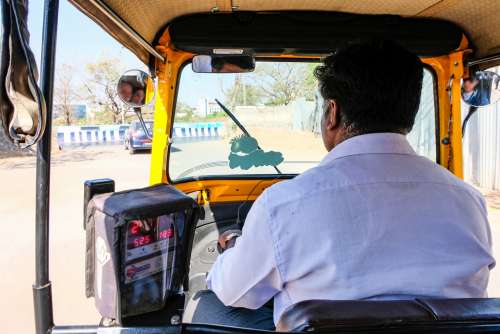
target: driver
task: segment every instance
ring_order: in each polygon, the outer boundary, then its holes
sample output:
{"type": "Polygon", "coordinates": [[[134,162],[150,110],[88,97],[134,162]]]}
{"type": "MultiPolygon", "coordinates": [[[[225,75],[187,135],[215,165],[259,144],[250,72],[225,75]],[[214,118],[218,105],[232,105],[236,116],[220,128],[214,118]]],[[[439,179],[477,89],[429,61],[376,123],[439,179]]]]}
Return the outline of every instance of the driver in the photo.
{"type": "Polygon", "coordinates": [[[219,73],[233,73],[248,72],[253,70],[254,68],[253,58],[249,57],[239,56],[226,56],[224,57],[212,57],[211,66],[212,64],[212,72],[219,73]]]}
{"type": "Polygon", "coordinates": [[[140,88],[136,89],[131,98],[130,102],[135,105],[140,106],[145,104],[145,96],[144,89],[140,88]]]}
{"type": "Polygon", "coordinates": [[[119,83],[118,90],[118,95],[123,99],[121,100],[129,102],[131,99],[133,95],[133,87],[131,83],[126,81],[122,81],[119,83]]]}
{"type": "Polygon", "coordinates": [[[487,87],[484,90],[480,85],[480,81],[476,79],[466,78],[463,83],[462,90],[462,96],[465,102],[473,106],[485,106],[490,104],[490,95],[491,89],[487,87]]]}
{"type": "Polygon", "coordinates": [[[242,234],[232,230],[222,234],[219,243],[224,252],[219,256],[207,278],[208,291],[197,293],[187,305],[185,321],[210,323],[272,330],[287,307],[305,300],[379,300],[412,299],[417,297],[460,298],[486,297],[489,272],[495,265],[485,201],[481,194],[441,166],[415,153],[406,138],[413,126],[419,107],[423,76],[423,65],[419,58],[392,42],[373,42],[348,46],[329,57],[315,71],[324,104],[321,126],[324,145],[328,152],[320,164],[291,180],[280,182],[269,188],[256,200],[247,216],[242,234]],[[274,298],[274,311],[263,305],[274,298]]]}
{"type": "Polygon", "coordinates": [[[465,102],[470,105],[479,107],[484,106],[491,104],[492,87],[494,91],[498,89],[500,78],[493,72],[478,72],[476,78],[465,78],[463,82],[462,89],[462,96],[465,102]]]}

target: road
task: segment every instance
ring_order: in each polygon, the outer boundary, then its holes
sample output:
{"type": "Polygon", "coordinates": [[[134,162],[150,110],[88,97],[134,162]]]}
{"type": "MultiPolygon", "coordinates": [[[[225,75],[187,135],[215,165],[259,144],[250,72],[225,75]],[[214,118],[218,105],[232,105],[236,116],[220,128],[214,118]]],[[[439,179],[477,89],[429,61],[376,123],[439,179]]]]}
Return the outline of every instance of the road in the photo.
{"type": "MultiPolygon", "coordinates": [[[[115,180],[117,190],[121,190],[144,186],[148,184],[150,153],[130,155],[119,146],[99,146],[54,153],[51,188],[50,272],[53,285],[55,322],[59,325],[68,324],[96,324],[99,320],[91,299],[86,299],[84,293],[84,267],[85,235],[82,225],[83,182],[88,179],[109,177],[115,180]]],[[[1,297],[0,302],[0,310],[4,333],[34,333],[34,324],[31,286],[34,278],[34,255],[35,160],[31,157],[0,159],[0,196],[1,200],[0,215],[3,221],[2,230],[4,234],[0,259],[0,267],[5,272],[0,278],[1,297]]],[[[491,221],[495,243],[500,248],[500,206],[499,195],[491,194],[488,200],[498,209],[491,208],[491,221]]],[[[490,296],[500,296],[500,273],[494,270],[490,286],[490,296]]],[[[179,154],[189,155],[189,144],[179,144],[179,154]]],[[[176,173],[181,173],[187,166],[178,165],[176,173]]]]}
{"type": "MultiPolygon", "coordinates": [[[[150,154],[142,154],[130,155],[119,146],[95,147],[54,155],[51,182],[51,202],[50,256],[51,278],[53,285],[55,323],[60,324],[95,324],[100,320],[93,306],[93,300],[84,298],[84,274],[85,234],[83,228],[83,182],[89,179],[107,177],[115,179],[117,191],[148,185],[150,154]]],[[[35,162],[33,158],[19,158],[0,161],[0,175],[2,204],[0,211],[3,218],[4,243],[0,259],[0,267],[9,272],[2,277],[0,307],[0,314],[5,317],[7,326],[6,333],[34,333],[32,296],[31,287],[34,277],[34,248],[35,162]]]]}

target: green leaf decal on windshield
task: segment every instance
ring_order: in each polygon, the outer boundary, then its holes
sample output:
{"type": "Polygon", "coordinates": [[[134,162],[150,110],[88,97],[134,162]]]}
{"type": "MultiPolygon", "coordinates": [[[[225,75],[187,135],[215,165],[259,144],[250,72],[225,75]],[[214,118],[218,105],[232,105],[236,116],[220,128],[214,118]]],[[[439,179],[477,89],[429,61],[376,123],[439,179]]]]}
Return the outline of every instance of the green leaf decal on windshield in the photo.
{"type": "Polygon", "coordinates": [[[231,152],[236,153],[250,154],[252,152],[259,149],[259,147],[256,139],[250,136],[243,134],[232,139],[231,142],[231,152]]]}
{"type": "Polygon", "coordinates": [[[278,166],[284,159],[282,153],[274,151],[264,151],[259,147],[256,139],[250,136],[242,135],[231,139],[231,151],[228,158],[230,168],[234,169],[239,167],[244,170],[248,170],[252,167],[271,166],[278,166]]]}

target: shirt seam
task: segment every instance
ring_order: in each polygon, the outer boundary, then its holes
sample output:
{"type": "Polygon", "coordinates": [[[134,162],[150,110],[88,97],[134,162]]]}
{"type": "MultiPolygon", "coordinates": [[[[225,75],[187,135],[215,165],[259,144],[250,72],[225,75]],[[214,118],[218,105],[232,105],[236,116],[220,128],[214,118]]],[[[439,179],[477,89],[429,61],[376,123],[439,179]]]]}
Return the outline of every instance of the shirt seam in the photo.
{"type": "MultiPolygon", "coordinates": [[[[314,190],[319,192],[326,191],[341,191],[351,187],[355,187],[366,186],[381,184],[408,184],[412,183],[417,184],[431,184],[452,187],[463,191],[467,193],[472,199],[476,198],[470,190],[465,187],[458,185],[447,183],[442,182],[424,181],[394,181],[388,180],[390,181],[380,181],[360,183],[356,183],[329,188],[317,188],[314,190]]],[[[301,198],[305,194],[301,194],[296,198],[301,198]]],[[[292,201],[296,199],[294,198],[289,200],[292,201]]]]}
{"type": "Polygon", "coordinates": [[[368,153],[380,151],[386,151],[390,150],[398,152],[410,152],[415,153],[415,152],[408,140],[407,136],[400,133],[384,132],[380,133],[363,134],[349,138],[339,144],[336,148],[328,153],[332,155],[339,154],[340,156],[353,153],[368,153]]]}
{"type": "Polygon", "coordinates": [[[328,159],[329,158],[328,154],[324,159],[326,160],[322,160],[319,165],[324,166],[329,163],[345,158],[356,156],[365,155],[405,155],[412,156],[420,158],[428,159],[414,152],[361,152],[359,153],[351,153],[343,155],[335,156],[328,159]]]}
{"type": "Polygon", "coordinates": [[[274,257],[276,264],[276,268],[282,284],[280,291],[281,293],[285,293],[289,301],[289,302],[293,302],[287,290],[282,287],[286,284],[285,278],[286,274],[285,276],[284,270],[281,265],[282,261],[281,254],[276,241],[272,230],[270,224],[271,220],[271,216],[268,209],[268,197],[266,192],[265,201],[265,210],[267,218],[266,220],[266,224],[269,234],[271,238],[272,245],[274,252],[274,257]]]}

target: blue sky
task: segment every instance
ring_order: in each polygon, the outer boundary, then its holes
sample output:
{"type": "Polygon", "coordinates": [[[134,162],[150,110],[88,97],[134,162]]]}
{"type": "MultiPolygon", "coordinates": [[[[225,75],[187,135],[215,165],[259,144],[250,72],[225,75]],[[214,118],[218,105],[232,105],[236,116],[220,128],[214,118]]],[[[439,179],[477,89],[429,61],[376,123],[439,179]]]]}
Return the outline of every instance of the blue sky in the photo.
{"type": "MultiPolygon", "coordinates": [[[[124,70],[128,69],[145,68],[138,58],[127,49],[122,46],[96,24],[79,11],[66,0],[60,0],[56,61],[56,67],[66,63],[73,66],[77,83],[81,82],[85,76],[85,64],[94,62],[101,58],[116,58],[120,60],[124,70]]],[[[201,75],[195,74],[188,70],[182,79],[182,100],[195,107],[202,91],[207,98],[221,97],[219,85],[215,83],[216,78],[210,75],[201,75]]],[[[38,63],[40,65],[43,19],[43,0],[30,0],[28,23],[31,35],[30,43],[38,63]]]]}
{"type": "MultiPolygon", "coordinates": [[[[58,65],[65,64],[72,64],[82,69],[85,63],[93,62],[103,56],[120,58],[126,68],[132,68],[143,67],[141,62],[127,49],[123,47],[97,25],[65,0],[60,0],[56,61],[58,65]]],[[[29,15],[28,22],[31,35],[30,43],[39,63],[42,38],[43,14],[43,0],[29,0],[29,15]]]]}

